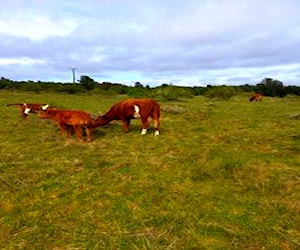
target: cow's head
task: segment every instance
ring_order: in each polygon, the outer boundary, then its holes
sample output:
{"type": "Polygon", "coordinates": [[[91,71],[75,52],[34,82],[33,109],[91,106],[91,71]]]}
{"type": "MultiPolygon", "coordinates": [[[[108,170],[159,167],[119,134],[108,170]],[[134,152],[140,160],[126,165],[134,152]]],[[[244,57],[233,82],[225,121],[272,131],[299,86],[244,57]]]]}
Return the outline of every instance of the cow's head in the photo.
{"type": "Polygon", "coordinates": [[[47,110],[49,106],[48,104],[45,104],[41,106],[42,111],[43,110],[47,110]]]}
{"type": "Polygon", "coordinates": [[[44,119],[51,118],[55,116],[57,112],[57,110],[45,109],[47,110],[41,110],[38,115],[40,119],[41,118],[44,119]]]}

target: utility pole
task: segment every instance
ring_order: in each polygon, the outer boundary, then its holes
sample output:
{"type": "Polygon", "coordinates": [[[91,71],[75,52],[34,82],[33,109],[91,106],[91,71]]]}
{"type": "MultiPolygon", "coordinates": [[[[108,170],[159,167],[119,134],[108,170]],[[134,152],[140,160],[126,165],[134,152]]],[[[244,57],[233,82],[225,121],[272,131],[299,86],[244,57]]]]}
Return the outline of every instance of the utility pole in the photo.
{"type": "Polygon", "coordinates": [[[71,68],[72,72],[73,80],[73,84],[75,84],[75,72],[76,68],[71,68]]]}

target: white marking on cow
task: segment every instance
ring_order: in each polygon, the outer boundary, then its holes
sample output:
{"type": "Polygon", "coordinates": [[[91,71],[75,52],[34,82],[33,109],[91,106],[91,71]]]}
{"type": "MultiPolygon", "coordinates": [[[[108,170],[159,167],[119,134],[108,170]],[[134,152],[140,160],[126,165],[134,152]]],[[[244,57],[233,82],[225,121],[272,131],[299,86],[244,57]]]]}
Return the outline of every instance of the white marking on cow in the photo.
{"type": "Polygon", "coordinates": [[[25,114],[27,114],[28,115],[31,110],[30,108],[25,108],[24,113],[25,114]]]}
{"type": "Polygon", "coordinates": [[[42,105],[42,110],[46,110],[49,106],[47,103],[46,105],[42,105]]]}
{"type": "Polygon", "coordinates": [[[143,128],[141,132],[142,135],[145,135],[147,133],[147,129],[143,128]]]}
{"type": "Polygon", "coordinates": [[[139,107],[136,105],[132,105],[134,106],[134,110],[135,112],[133,116],[135,118],[140,118],[139,107]]]}
{"type": "Polygon", "coordinates": [[[158,136],[159,135],[159,131],[157,131],[159,130],[155,131],[154,136],[158,136]]]}

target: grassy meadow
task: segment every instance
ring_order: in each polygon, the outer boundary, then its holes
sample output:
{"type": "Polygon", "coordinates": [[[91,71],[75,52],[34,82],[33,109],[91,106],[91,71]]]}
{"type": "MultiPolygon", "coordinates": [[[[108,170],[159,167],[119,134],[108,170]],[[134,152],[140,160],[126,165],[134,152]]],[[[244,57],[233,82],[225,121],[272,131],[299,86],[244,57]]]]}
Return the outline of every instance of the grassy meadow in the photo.
{"type": "Polygon", "coordinates": [[[56,125],[51,120],[41,120],[34,114],[30,114],[27,120],[22,120],[18,107],[5,107],[10,102],[36,102],[49,103],[58,107],[86,110],[95,115],[105,113],[115,102],[128,98],[124,96],[46,93],[12,92],[1,90],[0,96],[0,249],[225,249],[300,249],[300,120],[296,119],[300,112],[300,97],[266,98],[261,102],[249,102],[247,96],[241,94],[229,100],[208,99],[202,96],[176,101],[159,100],[162,109],[161,135],[154,138],[152,129],[144,136],[140,135],[138,120],[132,121],[130,133],[123,133],[120,121],[99,128],[93,133],[94,141],[90,143],[78,143],[75,138],[66,139],[60,133],[56,125]]]}

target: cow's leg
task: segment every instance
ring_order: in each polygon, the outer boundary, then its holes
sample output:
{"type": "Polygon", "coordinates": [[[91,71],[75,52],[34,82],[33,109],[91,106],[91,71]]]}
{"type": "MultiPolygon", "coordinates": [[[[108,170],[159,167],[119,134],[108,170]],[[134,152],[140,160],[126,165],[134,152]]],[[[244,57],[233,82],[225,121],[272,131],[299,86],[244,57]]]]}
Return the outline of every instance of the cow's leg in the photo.
{"type": "Polygon", "coordinates": [[[149,122],[148,117],[142,117],[141,119],[142,125],[142,129],[141,134],[144,135],[147,133],[147,130],[149,126],[149,122]]]}
{"type": "Polygon", "coordinates": [[[65,130],[67,138],[70,138],[73,132],[73,126],[67,125],[65,125],[65,130]]]}
{"type": "Polygon", "coordinates": [[[154,136],[158,136],[160,134],[159,127],[160,124],[159,119],[153,119],[154,127],[155,133],[154,131],[154,136]]]}
{"type": "Polygon", "coordinates": [[[70,137],[70,133],[69,130],[68,125],[64,124],[66,123],[61,122],[59,123],[58,123],[60,130],[60,131],[63,136],[67,135],[65,136],[70,137]]]}
{"type": "Polygon", "coordinates": [[[68,139],[71,135],[72,127],[71,127],[68,125],[61,121],[62,122],[58,122],[58,124],[60,131],[62,135],[67,137],[68,139]]]}
{"type": "Polygon", "coordinates": [[[77,140],[82,142],[83,140],[82,129],[81,125],[74,125],[73,128],[74,126],[74,131],[77,137],[77,140]]]}
{"type": "Polygon", "coordinates": [[[23,111],[22,114],[21,114],[23,119],[26,119],[28,116],[28,114],[25,114],[23,111]]]}
{"type": "Polygon", "coordinates": [[[92,130],[88,127],[86,125],[85,129],[86,137],[86,141],[88,142],[92,141],[92,136],[91,138],[92,130]]]}
{"type": "Polygon", "coordinates": [[[151,116],[154,126],[154,136],[158,136],[160,133],[160,128],[159,130],[160,124],[160,113],[159,111],[157,112],[153,112],[153,114],[151,116]]]}
{"type": "Polygon", "coordinates": [[[123,128],[126,133],[129,131],[129,127],[131,119],[129,118],[125,118],[127,119],[123,120],[123,128]]]}

